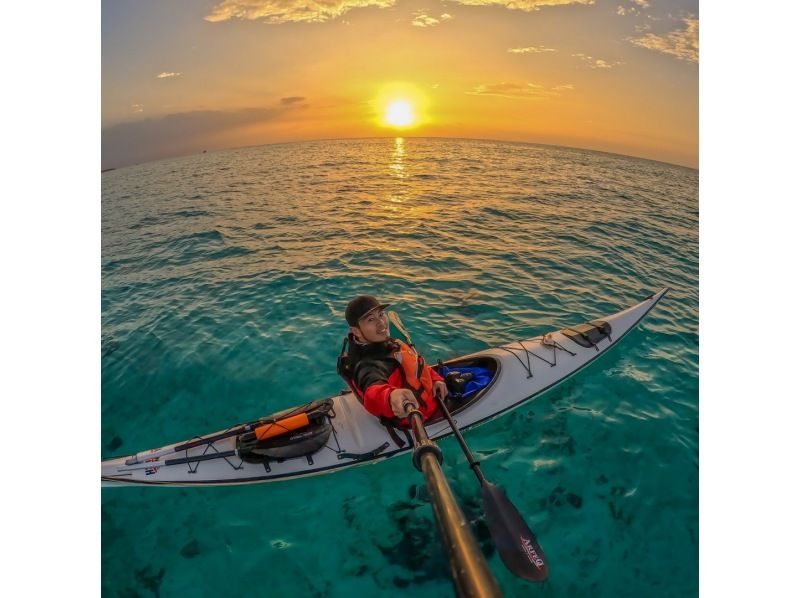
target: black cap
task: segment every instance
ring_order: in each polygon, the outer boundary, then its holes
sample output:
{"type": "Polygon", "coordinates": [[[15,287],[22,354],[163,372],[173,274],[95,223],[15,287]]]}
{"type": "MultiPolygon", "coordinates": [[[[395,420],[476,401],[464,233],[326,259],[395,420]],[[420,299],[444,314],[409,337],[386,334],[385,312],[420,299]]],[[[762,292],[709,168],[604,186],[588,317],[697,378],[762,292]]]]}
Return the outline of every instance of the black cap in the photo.
{"type": "Polygon", "coordinates": [[[350,301],[345,311],[345,318],[350,326],[357,326],[360,319],[376,308],[385,309],[391,305],[387,304],[382,304],[374,297],[370,295],[360,295],[350,301]]]}

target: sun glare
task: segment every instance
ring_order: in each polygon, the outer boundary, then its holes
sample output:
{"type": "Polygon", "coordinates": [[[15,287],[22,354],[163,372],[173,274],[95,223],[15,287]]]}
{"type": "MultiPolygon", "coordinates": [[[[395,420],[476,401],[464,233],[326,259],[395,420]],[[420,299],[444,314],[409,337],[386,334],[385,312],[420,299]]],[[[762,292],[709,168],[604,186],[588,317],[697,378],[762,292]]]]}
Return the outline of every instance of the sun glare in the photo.
{"type": "Polygon", "coordinates": [[[405,100],[395,100],[387,106],[384,118],[386,124],[396,127],[407,127],[413,125],[415,121],[414,113],[411,104],[405,100]]]}
{"type": "Polygon", "coordinates": [[[387,128],[397,131],[425,127],[431,121],[428,112],[430,101],[416,84],[405,82],[389,82],[381,85],[372,101],[372,123],[383,130],[387,128]]]}

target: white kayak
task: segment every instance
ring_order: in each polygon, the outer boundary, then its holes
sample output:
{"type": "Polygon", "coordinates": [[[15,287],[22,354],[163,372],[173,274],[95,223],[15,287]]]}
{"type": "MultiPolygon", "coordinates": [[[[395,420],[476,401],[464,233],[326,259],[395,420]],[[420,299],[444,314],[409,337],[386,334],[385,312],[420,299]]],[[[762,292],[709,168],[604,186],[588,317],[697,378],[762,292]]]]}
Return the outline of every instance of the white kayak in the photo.
{"type": "MultiPolygon", "coordinates": [[[[391,430],[366,411],[351,391],[247,424],[241,424],[216,433],[137,454],[105,460],[101,464],[102,486],[148,485],[191,486],[260,483],[340,471],[345,468],[375,462],[409,452],[413,447],[410,436],[403,431],[391,430]],[[262,432],[298,420],[298,415],[308,424],[261,441],[262,432]]],[[[447,368],[478,367],[489,373],[491,381],[473,395],[457,401],[447,399],[460,430],[464,430],[491,420],[541,395],[591,363],[616,344],[641,321],[669,289],[663,289],[634,306],[609,316],[547,334],[488,349],[445,362],[447,368]]],[[[426,422],[426,430],[431,439],[443,438],[453,433],[445,420],[426,422]]]]}

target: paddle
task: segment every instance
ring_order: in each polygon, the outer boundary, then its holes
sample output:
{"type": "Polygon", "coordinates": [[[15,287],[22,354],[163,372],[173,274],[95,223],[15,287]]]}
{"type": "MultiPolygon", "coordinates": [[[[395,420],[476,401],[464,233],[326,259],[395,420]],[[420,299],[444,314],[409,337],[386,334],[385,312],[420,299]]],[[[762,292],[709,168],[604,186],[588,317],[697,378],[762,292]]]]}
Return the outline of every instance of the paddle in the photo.
{"type": "MultiPolygon", "coordinates": [[[[548,574],[548,566],[542,549],[533,533],[527,525],[517,509],[505,495],[501,489],[488,481],[483,474],[478,463],[474,458],[443,400],[436,396],[439,405],[480,484],[484,510],[486,515],[491,536],[505,565],[511,572],[524,579],[539,582],[546,581],[548,574]]],[[[410,335],[396,312],[388,312],[389,318],[404,336],[410,346],[414,347],[410,335]]]]}

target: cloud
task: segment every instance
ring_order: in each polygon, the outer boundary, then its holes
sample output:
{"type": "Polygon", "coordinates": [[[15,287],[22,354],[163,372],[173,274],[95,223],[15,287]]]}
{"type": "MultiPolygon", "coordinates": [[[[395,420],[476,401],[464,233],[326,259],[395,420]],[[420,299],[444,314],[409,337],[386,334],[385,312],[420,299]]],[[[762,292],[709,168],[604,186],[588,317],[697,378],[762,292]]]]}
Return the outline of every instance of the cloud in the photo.
{"type": "Polygon", "coordinates": [[[281,104],[286,106],[295,104],[301,102],[305,101],[306,99],[305,97],[297,96],[290,96],[279,99],[281,104]]]}
{"type": "Polygon", "coordinates": [[[430,27],[438,25],[445,21],[453,19],[451,15],[445,13],[439,16],[438,18],[427,15],[425,10],[421,10],[414,13],[415,16],[411,23],[413,26],[422,27],[430,27]]]}
{"type": "Polygon", "coordinates": [[[608,62],[606,60],[597,58],[581,53],[572,54],[573,57],[579,58],[592,69],[609,69],[624,64],[620,61],[608,62]]]}
{"type": "MultiPolygon", "coordinates": [[[[222,0],[213,7],[204,20],[211,22],[220,22],[233,19],[250,20],[261,20],[273,24],[293,22],[321,22],[336,18],[355,8],[371,7],[386,8],[396,5],[396,0],[222,0]]],[[[459,4],[480,6],[499,5],[513,10],[534,11],[542,7],[566,5],[592,5],[596,0],[455,0],[459,4]]],[[[439,18],[423,14],[412,21],[415,26],[426,27],[436,25],[452,17],[443,13],[439,18]]]]}
{"type": "Polygon", "coordinates": [[[630,2],[637,6],[628,6],[627,8],[621,5],[617,6],[616,14],[621,16],[630,15],[637,15],[641,14],[641,10],[648,8],[650,5],[647,0],[630,0],[630,2]]]}
{"type": "Polygon", "coordinates": [[[372,6],[383,8],[391,7],[395,4],[395,0],[223,0],[212,8],[211,14],[206,16],[205,20],[211,22],[220,22],[233,19],[252,20],[262,20],[272,24],[278,24],[292,22],[321,22],[336,18],[355,8],[360,8],[372,6]]]}
{"type": "Polygon", "coordinates": [[[160,79],[168,78],[177,77],[181,75],[181,73],[177,72],[162,72],[156,77],[160,79]]]}
{"type": "Polygon", "coordinates": [[[144,105],[140,104],[132,104],[131,107],[132,112],[139,113],[143,112],[144,110],[144,105]]]}
{"type": "Polygon", "coordinates": [[[102,168],[117,167],[170,157],[195,153],[214,146],[214,139],[240,127],[279,120],[291,110],[303,107],[292,102],[286,103],[282,101],[280,106],[241,109],[233,111],[195,111],[171,114],[161,117],[117,124],[102,129],[102,168]]]}
{"type": "Polygon", "coordinates": [[[699,59],[699,22],[697,18],[683,18],[685,28],[676,30],[660,35],[650,33],[638,38],[629,38],[628,41],[638,46],[671,55],[681,60],[697,63],[699,59]]]}
{"type": "Polygon", "coordinates": [[[623,63],[618,61],[612,62],[614,63],[609,63],[602,59],[595,59],[593,65],[592,63],[591,68],[597,68],[610,69],[623,63]]]}
{"type": "Polygon", "coordinates": [[[560,91],[575,89],[571,84],[561,85],[548,89],[541,85],[531,83],[523,84],[502,82],[493,84],[481,84],[466,92],[469,95],[494,96],[518,99],[541,99],[561,95],[560,91]]]}
{"type": "Polygon", "coordinates": [[[458,3],[465,5],[487,6],[492,5],[500,5],[512,10],[520,10],[528,12],[536,11],[543,7],[571,5],[593,5],[596,0],[454,0],[458,3]]]}
{"type": "Polygon", "coordinates": [[[525,47],[515,48],[509,48],[508,51],[510,53],[520,54],[533,53],[556,52],[555,49],[545,47],[540,45],[540,46],[525,47]]]}

